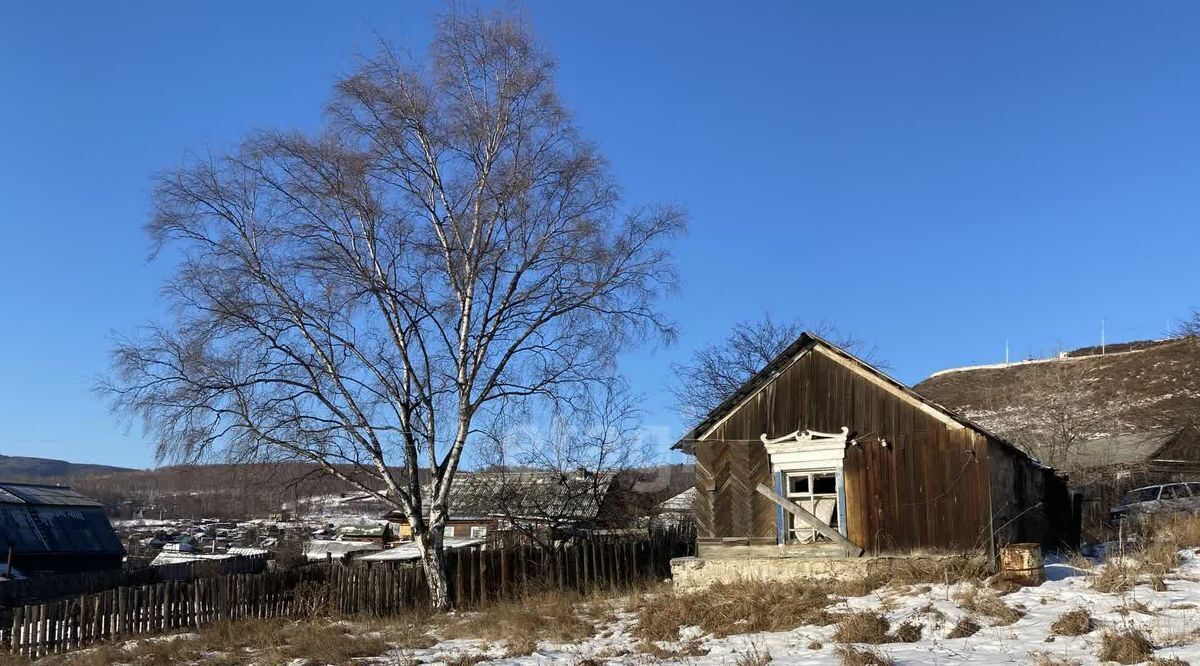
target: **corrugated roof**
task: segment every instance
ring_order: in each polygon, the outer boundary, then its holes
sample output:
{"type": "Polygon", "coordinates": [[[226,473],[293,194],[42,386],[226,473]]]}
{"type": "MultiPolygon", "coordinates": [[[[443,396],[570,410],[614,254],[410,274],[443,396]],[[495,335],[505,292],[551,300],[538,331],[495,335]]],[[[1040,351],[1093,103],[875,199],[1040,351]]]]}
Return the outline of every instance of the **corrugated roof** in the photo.
{"type": "Polygon", "coordinates": [[[3,503],[0,507],[0,552],[6,552],[10,546],[15,553],[27,554],[44,553],[96,553],[117,554],[123,552],[122,545],[101,507],[52,506],[3,503]]]}
{"type": "Polygon", "coordinates": [[[99,502],[80,494],[69,487],[5,482],[0,482],[0,504],[17,504],[59,506],[80,506],[99,507],[104,506],[99,502]]]}

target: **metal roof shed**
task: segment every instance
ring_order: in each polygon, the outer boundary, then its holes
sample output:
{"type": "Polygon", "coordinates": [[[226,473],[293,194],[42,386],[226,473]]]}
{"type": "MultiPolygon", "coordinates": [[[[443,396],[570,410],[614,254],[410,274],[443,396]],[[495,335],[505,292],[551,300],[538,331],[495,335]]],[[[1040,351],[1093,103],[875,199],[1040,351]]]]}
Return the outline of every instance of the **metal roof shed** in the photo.
{"type": "Polygon", "coordinates": [[[0,558],[26,573],[90,571],[120,568],[124,553],[122,545],[106,515],[103,505],[66,487],[5,482],[0,482],[0,558]]]}

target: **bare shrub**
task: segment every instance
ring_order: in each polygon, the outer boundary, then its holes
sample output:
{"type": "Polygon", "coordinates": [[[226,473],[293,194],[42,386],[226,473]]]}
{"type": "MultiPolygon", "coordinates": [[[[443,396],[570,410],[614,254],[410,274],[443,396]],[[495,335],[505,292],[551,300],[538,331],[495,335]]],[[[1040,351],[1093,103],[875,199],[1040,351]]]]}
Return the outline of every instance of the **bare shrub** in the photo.
{"type": "Polygon", "coordinates": [[[923,632],[922,625],[914,623],[903,623],[896,629],[892,633],[889,637],[889,642],[914,643],[920,640],[923,632]]]}
{"type": "Polygon", "coordinates": [[[327,615],[331,610],[331,589],[328,583],[320,583],[312,581],[303,581],[294,590],[294,603],[298,616],[308,618],[327,615]]]}
{"type": "Polygon", "coordinates": [[[1095,629],[1095,624],[1088,610],[1081,608],[1068,611],[1055,620],[1050,629],[1052,635],[1063,636],[1078,636],[1086,634],[1095,629]]]}
{"type": "Polygon", "coordinates": [[[963,616],[947,636],[948,638],[953,639],[970,637],[979,631],[982,627],[974,619],[969,616],[963,616]]]}
{"type": "Polygon", "coordinates": [[[1091,584],[1092,588],[1103,593],[1122,594],[1132,589],[1137,580],[1138,574],[1135,568],[1123,561],[1114,560],[1107,563],[1092,577],[1091,584]]]}
{"type": "Polygon", "coordinates": [[[962,608],[979,615],[983,615],[994,619],[995,626],[1003,626],[1011,624],[1023,617],[1024,613],[1013,608],[1004,603],[996,592],[990,589],[973,587],[959,593],[956,597],[962,608]]]}
{"type": "Polygon", "coordinates": [[[751,644],[750,649],[740,652],[734,666],[764,666],[774,660],[770,653],[756,644],[751,644]]]}
{"type": "Polygon", "coordinates": [[[888,633],[891,624],[885,617],[878,613],[865,611],[843,615],[839,620],[832,639],[840,643],[858,643],[877,644],[891,642],[888,633]]]}
{"type": "Polygon", "coordinates": [[[487,656],[483,654],[471,652],[465,652],[441,657],[441,661],[447,666],[471,666],[488,660],[487,656]]]}
{"type": "Polygon", "coordinates": [[[874,649],[845,645],[841,645],[836,648],[836,654],[842,666],[895,666],[896,661],[889,656],[874,649]]]}
{"type": "Polygon", "coordinates": [[[1127,629],[1119,631],[1105,631],[1101,639],[1100,651],[1097,656],[1102,661],[1111,661],[1123,664],[1136,664],[1150,659],[1153,655],[1153,646],[1143,632],[1133,629],[1127,629]]]}
{"type": "Polygon", "coordinates": [[[787,630],[804,625],[829,625],[835,620],[825,609],[836,601],[818,584],[810,582],[772,583],[757,581],[741,581],[736,583],[718,583],[704,590],[689,592],[668,591],[648,597],[638,609],[639,619],[633,634],[642,639],[652,641],[676,641],[681,626],[698,626],[705,632],[721,637],[732,634],[787,630]]]}

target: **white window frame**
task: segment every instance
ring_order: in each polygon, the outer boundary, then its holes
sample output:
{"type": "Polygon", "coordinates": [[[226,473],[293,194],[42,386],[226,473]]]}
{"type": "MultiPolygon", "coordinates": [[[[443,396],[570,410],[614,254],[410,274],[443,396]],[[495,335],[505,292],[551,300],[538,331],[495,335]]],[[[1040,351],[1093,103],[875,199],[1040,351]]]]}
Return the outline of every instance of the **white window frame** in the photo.
{"type": "Polygon", "coordinates": [[[470,537],[476,539],[480,538],[484,538],[487,536],[488,528],[485,526],[472,526],[470,529],[470,537]]]}
{"type": "Polygon", "coordinates": [[[455,526],[451,525],[446,525],[448,526],[444,526],[443,537],[455,537],[455,526]]]}
{"type": "MultiPolygon", "coordinates": [[[[828,468],[785,472],[783,477],[785,496],[808,512],[820,517],[816,504],[821,500],[830,500],[834,502],[831,518],[827,524],[840,532],[842,531],[839,519],[841,510],[838,485],[839,472],[838,468],[828,468]],[[829,477],[833,484],[832,492],[818,493],[814,491],[816,477],[829,477]],[[792,481],[798,478],[807,478],[807,492],[794,492],[792,481]]],[[[784,512],[788,522],[784,541],[788,543],[810,544],[822,542],[829,542],[829,538],[823,536],[812,526],[790,513],[784,512]]]]}

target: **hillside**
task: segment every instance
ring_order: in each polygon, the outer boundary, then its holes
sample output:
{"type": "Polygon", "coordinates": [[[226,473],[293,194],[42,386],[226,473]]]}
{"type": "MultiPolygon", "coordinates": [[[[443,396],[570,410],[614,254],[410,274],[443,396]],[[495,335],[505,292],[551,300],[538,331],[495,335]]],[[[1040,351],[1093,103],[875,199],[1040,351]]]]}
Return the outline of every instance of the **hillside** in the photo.
{"type": "Polygon", "coordinates": [[[1051,359],[1023,361],[1018,363],[952,369],[936,373],[914,387],[917,391],[933,401],[957,411],[1008,438],[1034,448],[1182,424],[1200,418],[1200,341],[1191,338],[1160,341],[1143,341],[1110,345],[1103,352],[1096,346],[1075,350],[1051,359]]]}
{"type": "Polygon", "coordinates": [[[67,478],[88,475],[125,473],[133,470],[125,468],[103,465],[74,463],[61,460],[31,457],[0,455],[0,480],[35,483],[40,482],[60,482],[67,478]]]}

